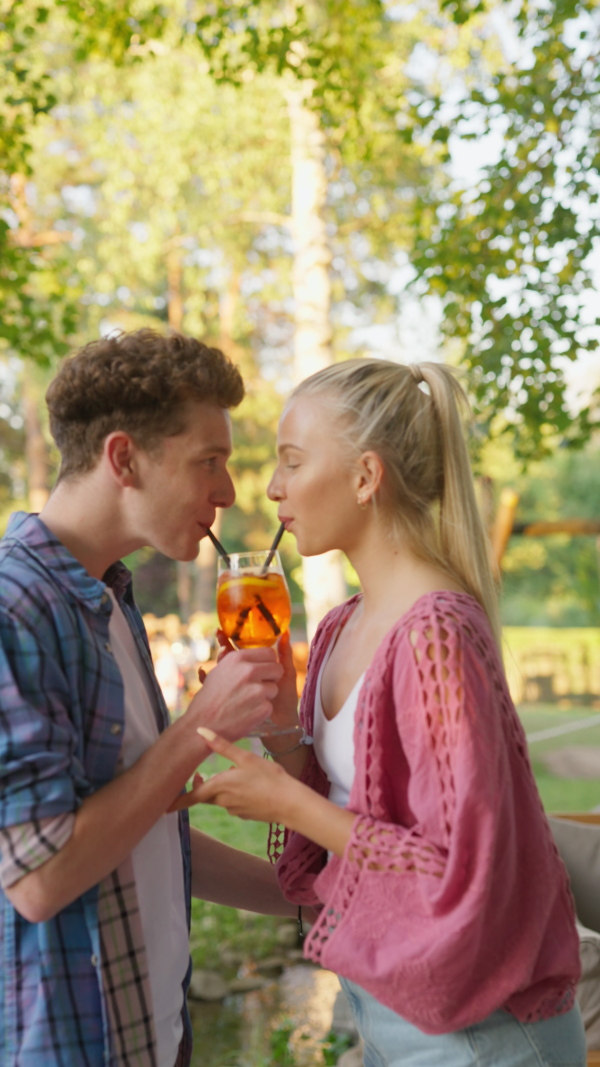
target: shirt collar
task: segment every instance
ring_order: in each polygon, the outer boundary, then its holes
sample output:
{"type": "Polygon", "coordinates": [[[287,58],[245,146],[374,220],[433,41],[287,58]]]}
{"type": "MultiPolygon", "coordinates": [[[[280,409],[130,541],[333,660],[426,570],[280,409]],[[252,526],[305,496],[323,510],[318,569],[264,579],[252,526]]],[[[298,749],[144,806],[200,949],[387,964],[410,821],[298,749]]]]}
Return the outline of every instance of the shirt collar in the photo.
{"type": "Polygon", "coordinates": [[[131,572],[119,560],[110,566],[101,580],[91,576],[83,566],[48,528],[38,515],[15,511],[10,517],[4,540],[13,540],[39,559],[45,568],[52,573],[55,580],[77,600],[85,602],[92,611],[105,611],[108,615],[111,610],[110,600],[106,594],[106,584],[112,588],[119,599],[131,600],[131,572]]]}

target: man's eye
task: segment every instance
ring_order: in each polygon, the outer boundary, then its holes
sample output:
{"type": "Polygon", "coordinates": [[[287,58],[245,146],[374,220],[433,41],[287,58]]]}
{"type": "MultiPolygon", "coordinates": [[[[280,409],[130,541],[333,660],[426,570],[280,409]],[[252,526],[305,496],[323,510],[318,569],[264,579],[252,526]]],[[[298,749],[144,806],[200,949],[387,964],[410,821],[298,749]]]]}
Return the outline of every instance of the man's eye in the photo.
{"type": "Polygon", "coordinates": [[[202,461],[204,466],[211,470],[214,470],[217,462],[216,457],[211,457],[202,461]]]}

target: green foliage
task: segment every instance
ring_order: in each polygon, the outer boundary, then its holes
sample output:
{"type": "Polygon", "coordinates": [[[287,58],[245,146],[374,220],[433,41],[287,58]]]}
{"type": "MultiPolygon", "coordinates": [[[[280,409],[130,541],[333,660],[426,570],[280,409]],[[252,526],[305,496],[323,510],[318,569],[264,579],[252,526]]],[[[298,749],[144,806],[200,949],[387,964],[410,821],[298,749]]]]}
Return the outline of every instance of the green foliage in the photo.
{"type": "Polygon", "coordinates": [[[27,169],[29,148],[28,137],[38,116],[47,113],[56,102],[53,86],[42,55],[30,46],[43,35],[48,16],[48,8],[25,0],[3,0],[0,9],[0,173],[10,174],[27,169]]]}
{"type": "Polygon", "coordinates": [[[55,0],[55,6],[64,10],[70,23],[75,50],[74,55],[77,61],[85,60],[94,55],[109,56],[114,63],[121,64],[131,57],[137,58],[136,48],[142,42],[161,37],[166,30],[169,4],[157,4],[149,0],[95,0],[91,3],[80,0],[55,0]]]}
{"type": "Polygon", "coordinates": [[[14,352],[46,365],[69,350],[67,339],[75,330],[76,312],[74,304],[62,290],[60,272],[55,269],[38,254],[16,247],[11,240],[11,232],[6,222],[0,218],[0,339],[14,352]]]}
{"type": "Polygon", "coordinates": [[[323,1062],[326,1067],[335,1067],[343,1053],[352,1047],[353,1041],[349,1035],[339,1034],[332,1031],[326,1037],[323,1043],[323,1062]]]}
{"type": "Polygon", "coordinates": [[[600,87],[596,0],[561,0],[545,5],[521,1],[509,28],[516,29],[513,61],[505,57],[492,71],[472,53],[472,65],[465,78],[463,99],[454,107],[443,107],[443,94],[433,101],[427,85],[413,97],[412,136],[448,143],[451,136],[468,140],[491,135],[502,142],[495,161],[482,167],[472,184],[439,182],[423,190],[416,207],[417,236],[412,257],[419,290],[437,294],[443,302],[446,336],[460,340],[479,414],[492,431],[497,413],[509,409],[513,416],[503,429],[514,437],[517,454],[527,460],[549,452],[548,432],[558,433],[565,442],[580,446],[598,423],[598,414],[588,405],[573,419],[565,398],[565,363],[596,347],[600,317],[591,310],[592,266],[590,257],[600,234],[598,209],[600,150],[597,100],[600,87]]]}
{"type": "Polygon", "coordinates": [[[290,1039],[295,1029],[295,1025],[292,1021],[284,1020],[275,1027],[271,1032],[269,1040],[271,1056],[271,1060],[273,1067],[294,1067],[295,1062],[295,1058],[290,1046],[290,1039]]]}
{"type": "Polygon", "coordinates": [[[23,0],[0,5],[0,340],[17,353],[45,363],[66,351],[65,339],[73,329],[76,312],[72,303],[63,293],[58,274],[39,249],[19,246],[14,239],[13,229],[16,223],[11,192],[11,176],[30,172],[31,134],[40,116],[45,116],[57,102],[54,86],[38,41],[45,35],[49,11],[48,7],[23,0]]]}
{"type": "Polygon", "coordinates": [[[587,440],[598,417],[591,405],[572,420],[565,401],[564,363],[596,344],[590,298],[590,254],[598,235],[598,64],[594,0],[556,0],[545,6],[521,0],[509,29],[516,31],[515,58],[501,55],[489,17],[478,0],[451,0],[405,10],[379,1],[230,0],[154,3],[5,0],[0,9],[0,143],[0,306],[1,338],[22,354],[52,361],[74,333],[94,333],[106,315],[125,328],[164,319],[174,263],[184,289],[185,329],[220,339],[226,290],[241,292],[233,335],[243,351],[276,351],[281,372],[290,340],[289,170],[284,92],[301,83],[326,132],[330,183],[328,225],[333,254],[337,355],[345,352],[347,305],[361,305],[367,323],[390,322],[397,308],[387,286],[400,249],[411,249],[417,290],[441,297],[447,336],[467,364],[478,411],[487,431],[513,434],[519,456],[529,459],[550,450],[549,430],[576,446],[587,440]],[[35,204],[39,220],[72,228],[80,244],[19,246],[9,187],[10,175],[30,171],[35,162],[36,195],[47,176],[46,197],[35,204]],[[454,138],[479,139],[489,133],[504,140],[498,158],[462,189],[439,169],[454,138]],[[434,76],[421,76],[418,58],[426,49],[436,61],[434,76]],[[74,190],[81,206],[60,211],[65,187],[74,190]],[[459,83],[464,97],[454,106],[447,93],[459,83]],[[260,298],[247,297],[250,275],[260,298]],[[508,407],[512,417],[499,424],[497,414],[508,407]]]}

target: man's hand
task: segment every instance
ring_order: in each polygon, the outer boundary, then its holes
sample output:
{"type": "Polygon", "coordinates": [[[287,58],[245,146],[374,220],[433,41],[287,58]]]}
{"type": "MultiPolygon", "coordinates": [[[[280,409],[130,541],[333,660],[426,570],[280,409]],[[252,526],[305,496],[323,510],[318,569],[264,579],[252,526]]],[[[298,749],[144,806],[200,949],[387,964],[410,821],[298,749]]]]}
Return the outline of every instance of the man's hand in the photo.
{"type": "Polygon", "coordinates": [[[222,657],[216,666],[206,677],[201,690],[194,696],[184,718],[191,727],[206,726],[225,738],[236,740],[242,737],[271,714],[273,703],[278,694],[278,686],[285,672],[272,649],[256,648],[232,652],[222,657]]]}

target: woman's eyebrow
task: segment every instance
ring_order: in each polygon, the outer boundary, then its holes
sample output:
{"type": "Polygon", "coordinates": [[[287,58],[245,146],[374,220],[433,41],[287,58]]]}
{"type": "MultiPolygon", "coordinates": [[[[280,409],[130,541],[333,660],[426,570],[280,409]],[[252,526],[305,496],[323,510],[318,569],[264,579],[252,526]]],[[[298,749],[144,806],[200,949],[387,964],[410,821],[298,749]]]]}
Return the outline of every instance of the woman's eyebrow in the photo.
{"type": "Polygon", "coordinates": [[[295,444],[291,443],[287,443],[283,442],[278,447],[278,451],[280,454],[286,451],[291,450],[301,452],[305,452],[306,450],[295,444]]]}

